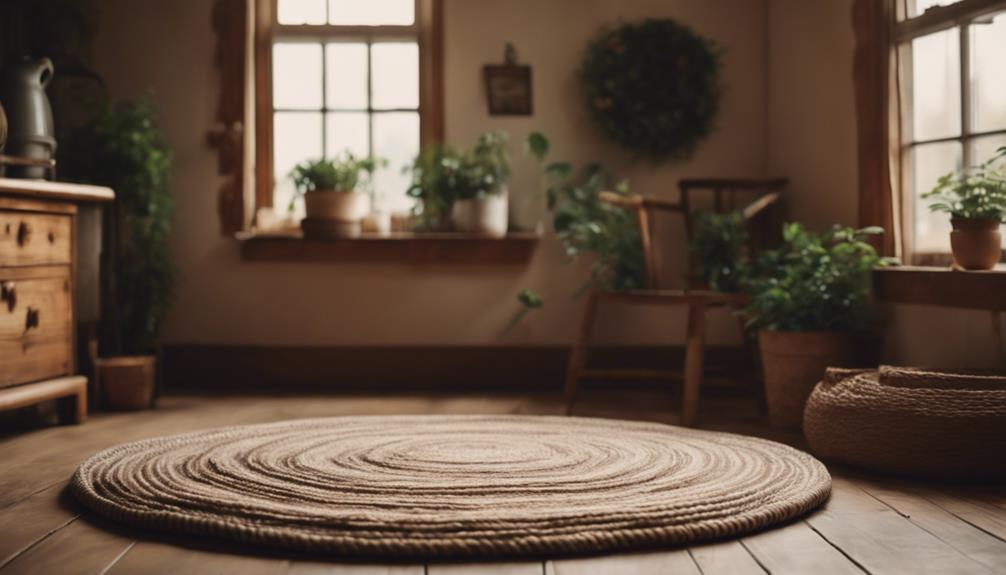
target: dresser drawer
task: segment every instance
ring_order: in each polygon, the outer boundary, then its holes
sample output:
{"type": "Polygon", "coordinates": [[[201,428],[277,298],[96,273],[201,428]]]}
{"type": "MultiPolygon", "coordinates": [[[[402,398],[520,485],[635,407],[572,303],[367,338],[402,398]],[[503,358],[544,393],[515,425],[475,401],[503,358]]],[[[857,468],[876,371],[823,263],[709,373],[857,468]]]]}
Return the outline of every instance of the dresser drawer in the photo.
{"type": "Polygon", "coordinates": [[[72,311],[69,267],[32,270],[30,277],[0,268],[0,388],[67,374],[71,372],[72,334],[72,311]]]}
{"type": "Polygon", "coordinates": [[[72,243],[72,232],[71,215],[50,214],[8,210],[0,210],[0,267],[61,264],[71,263],[72,243]]]}

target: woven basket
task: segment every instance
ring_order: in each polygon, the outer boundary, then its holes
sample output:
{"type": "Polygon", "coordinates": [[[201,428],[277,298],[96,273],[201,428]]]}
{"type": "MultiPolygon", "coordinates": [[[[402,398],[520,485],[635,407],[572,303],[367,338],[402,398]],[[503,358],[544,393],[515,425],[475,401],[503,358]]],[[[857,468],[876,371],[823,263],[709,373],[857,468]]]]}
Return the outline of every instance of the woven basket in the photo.
{"type": "Polygon", "coordinates": [[[808,400],[804,416],[804,432],[812,451],[820,457],[866,469],[913,477],[964,481],[1006,479],[1006,388],[1006,380],[999,373],[958,370],[923,370],[882,366],[879,371],[829,369],[808,400]]]}

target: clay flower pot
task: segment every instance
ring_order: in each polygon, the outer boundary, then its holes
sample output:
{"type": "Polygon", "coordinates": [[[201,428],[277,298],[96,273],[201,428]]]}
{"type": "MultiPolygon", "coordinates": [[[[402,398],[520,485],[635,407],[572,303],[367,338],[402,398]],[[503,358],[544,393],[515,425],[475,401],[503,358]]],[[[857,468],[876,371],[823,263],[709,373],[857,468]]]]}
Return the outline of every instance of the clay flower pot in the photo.
{"type": "Polygon", "coordinates": [[[486,194],[476,198],[456,200],[452,206],[451,219],[455,230],[464,233],[468,233],[498,238],[506,236],[508,225],[508,192],[505,186],[498,194],[486,194]]]}
{"type": "Polygon", "coordinates": [[[368,214],[370,206],[369,197],[365,194],[351,191],[327,190],[313,190],[304,195],[306,217],[302,224],[305,236],[314,239],[324,239],[354,237],[360,236],[362,220],[368,214]]]}
{"type": "Polygon", "coordinates": [[[102,392],[103,398],[108,408],[119,410],[139,410],[148,408],[152,405],[155,387],[156,356],[124,356],[108,358],[99,358],[95,360],[96,385],[102,392]]]}
{"type": "Polygon", "coordinates": [[[999,262],[1001,251],[1001,234],[999,230],[1000,222],[993,218],[952,218],[951,246],[955,263],[962,268],[968,270],[985,270],[992,269],[999,262]]]}
{"type": "Polygon", "coordinates": [[[828,367],[846,367],[853,364],[856,358],[856,337],[852,332],[800,332],[760,331],[759,341],[770,426],[783,429],[799,429],[802,423],[805,404],[816,384],[821,381],[828,367]]]}

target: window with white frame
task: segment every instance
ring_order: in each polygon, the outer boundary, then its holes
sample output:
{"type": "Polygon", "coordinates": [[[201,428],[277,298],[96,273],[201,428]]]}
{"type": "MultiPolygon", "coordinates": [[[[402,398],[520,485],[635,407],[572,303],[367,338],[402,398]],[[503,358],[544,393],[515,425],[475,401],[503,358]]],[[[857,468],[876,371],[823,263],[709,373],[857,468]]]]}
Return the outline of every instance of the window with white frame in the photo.
{"type": "MultiPolygon", "coordinates": [[[[388,161],[374,176],[374,209],[393,212],[407,210],[412,203],[405,194],[409,180],[402,170],[417,155],[420,145],[420,32],[417,20],[417,0],[272,0],[271,47],[271,135],[273,190],[272,204],[278,211],[285,211],[293,195],[293,184],[288,175],[293,166],[308,159],[329,158],[349,152],[358,157],[374,156],[388,161]]],[[[302,203],[295,204],[295,213],[302,214],[302,203]]]]}
{"type": "Polygon", "coordinates": [[[899,21],[894,32],[898,43],[903,109],[902,128],[904,221],[903,230],[908,234],[911,251],[924,261],[929,255],[949,252],[949,223],[945,214],[931,214],[921,195],[932,189],[940,176],[982,163],[992,156],[996,149],[1006,144],[1006,0],[898,0],[899,21]]]}

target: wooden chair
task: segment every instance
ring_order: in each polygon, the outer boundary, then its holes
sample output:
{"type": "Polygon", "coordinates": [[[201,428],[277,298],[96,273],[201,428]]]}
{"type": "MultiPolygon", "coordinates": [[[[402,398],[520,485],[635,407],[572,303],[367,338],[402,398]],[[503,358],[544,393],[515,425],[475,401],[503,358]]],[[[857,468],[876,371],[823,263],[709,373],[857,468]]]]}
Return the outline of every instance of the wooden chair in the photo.
{"type": "Polygon", "coordinates": [[[743,207],[742,212],[748,227],[749,237],[748,249],[753,252],[774,245],[781,236],[783,213],[782,191],[787,184],[786,178],[767,179],[686,179],[679,182],[680,200],[676,202],[640,196],[623,196],[611,193],[601,193],[601,201],[633,211],[640,232],[645,268],[645,289],[623,292],[593,291],[589,294],[578,337],[570,356],[565,387],[567,414],[572,412],[579,381],[583,379],[608,380],[683,380],[681,399],[681,423],[687,426],[694,425],[697,415],[699,394],[703,373],[707,310],[715,308],[738,309],[746,305],[748,298],[743,294],[715,292],[700,288],[691,270],[691,257],[685,271],[685,289],[661,289],[654,257],[654,216],[658,211],[682,215],[686,239],[690,241],[694,233],[693,216],[699,192],[711,193],[711,210],[722,214],[736,209],[743,194],[758,198],[743,207]],[[649,369],[587,369],[587,356],[591,333],[598,306],[607,301],[618,301],[627,303],[684,306],[688,308],[685,358],[683,372],[649,369]]]}

